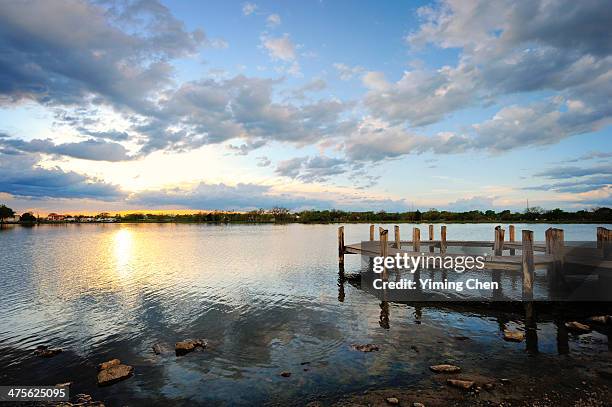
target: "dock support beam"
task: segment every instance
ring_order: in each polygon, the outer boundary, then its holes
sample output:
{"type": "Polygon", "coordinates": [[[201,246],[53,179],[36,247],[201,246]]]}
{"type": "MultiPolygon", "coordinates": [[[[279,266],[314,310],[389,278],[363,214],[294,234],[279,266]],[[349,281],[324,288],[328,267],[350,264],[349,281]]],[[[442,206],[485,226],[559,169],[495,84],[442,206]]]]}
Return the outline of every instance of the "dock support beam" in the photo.
{"type": "MultiPolygon", "coordinates": [[[[513,242],[517,241],[515,239],[515,226],[513,225],[509,225],[509,242],[515,243],[513,242]]],[[[514,256],[516,253],[515,249],[510,249],[510,255],[514,256]]]]}
{"type": "Polygon", "coordinates": [[[612,230],[608,229],[604,227],[597,227],[597,247],[602,249],[603,259],[608,260],[612,259],[612,230]]]}
{"type": "Polygon", "coordinates": [[[533,232],[529,230],[522,230],[522,268],[523,278],[522,291],[523,299],[530,301],[533,299],[533,291],[534,269],[535,271],[533,252],[533,232]]]}
{"type": "Polygon", "coordinates": [[[502,256],[503,254],[504,237],[505,233],[504,229],[501,228],[501,226],[497,226],[496,228],[495,226],[495,233],[494,252],[495,256],[502,256]]]}
{"type": "Polygon", "coordinates": [[[447,245],[446,241],[447,233],[447,228],[444,224],[442,227],[441,225],[440,242],[440,253],[446,253],[446,249],[447,245]]]}
{"type": "Polygon", "coordinates": [[[344,263],[345,246],[344,237],[344,226],[340,226],[338,229],[338,260],[339,264],[343,265],[344,263]]]}
{"type": "Polygon", "coordinates": [[[370,239],[368,240],[373,241],[374,241],[375,229],[375,225],[371,224],[373,225],[370,225],[370,231],[369,229],[370,235],[370,239]]]}
{"type": "Polygon", "coordinates": [[[394,226],[395,244],[395,248],[400,249],[401,249],[400,231],[400,227],[397,225],[394,226]]]}
{"type": "Polygon", "coordinates": [[[416,227],[414,227],[413,230],[413,234],[412,238],[413,244],[413,251],[417,252],[420,251],[420,229],[416,227]]]}
{"type": "Polygon", "coordinates": [[[548,268],[549,274],[548,276],[550,285],[553,289],[559,287],[563,282],[564,251],[564,232],[562,229],[550,228],[545,231],[546,249],[546,253],[552,255],[553,261],[548,268]]]}
{"type": "Polygon", "coordinates": [[[380,240],[380,256],[383,257],[387,257],[388,253],[388,230],[384,229],[381,227],[379,228],[380,240]]]}
{"type": "MultiPolygon", "coordinates": [[[[434,239],[434,225],[430,223],[428,232],[428,237],[429,241],[433,241],[434,239]]],[[[434,251],[434,247],[431,243],[428,250],[433,253],[434,251]]]]}

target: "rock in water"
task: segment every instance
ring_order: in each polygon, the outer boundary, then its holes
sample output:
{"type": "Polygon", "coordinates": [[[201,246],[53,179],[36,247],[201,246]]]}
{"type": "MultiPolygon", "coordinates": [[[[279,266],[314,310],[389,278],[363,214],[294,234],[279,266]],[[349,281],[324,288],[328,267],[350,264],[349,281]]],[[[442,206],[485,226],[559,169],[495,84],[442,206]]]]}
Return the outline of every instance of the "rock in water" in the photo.
{"type": "Polygon", "coordinates": [[[588,325],[580,323],[576,321],[573,321],[565,323],[566,328],[571,331],[579,333],[586,333],[591,331],[591,329],[588,325]]]}
{"type": "Polygon", "coordinates": [[[418,402],[414,402],[412,405],[412,407],[424,407],[426,406],[422,403],[418,402]]]}
{"type": "Polygon", "coordinates": [[[279,374],[283,377],[289,377],[291,376],[291,372],[287,371],[284,371],[279,374]]]}
{"type": "Polygon", "coordinates": [[[387,403],[391,405],[398,405],[399,403],[399,399],[395,397],[390,397],[386,398],[387,403]]]}
{"type": "Polygon", "coordinates": [[[193,351],[197,348],[203,349],[207,347],[207,342],[201,338],[197,340],[187,340],[175,343],[175,352],[177,356],[184,355],[193,351]]]}
{"type": "Polygon", "coordinates": [[[589,322],[599,324],[607,324],[612,322],[612,318],[611,316],[601,315],[599,316],[593,316],[589,318],[588,319],[589,322]]]}
{"type": "Polygon", "coordinates": [[[134,371],[134,367],[127,365],[120,364],[118,365],[114,365],[108,368],[104,369],[99,372],[97,377],[98,385],[103,386],[112,384],[126,379],[132,376],[134,371]]]}
{"type": "Polygon", "coordinates": [[[162,348],[160,344],[156,344],[152,346],[152,349],[155,354],[160,355],[162,352],[162,348]]]}
{"type": "Polygon", "coordinates": [[[512,342],[521,342],[524,340],[525,336],[524,332],[516,331],[504,330],[503,332],[503,336],[504,340],[512,342]]]}
{"type": "Polygon", "coordinates": [[[467,380],[453,379],[447,379],[447,383],[452,386],[466,390],[468,390],[474,386],[475,382],[467,380]]]}
{"type": "Polygon", "coordinates": [[[351,348],[358,351],[365,352],[379,351],[380,349],[378,345],[372,344],[353,344],[352,343],[351,348]]]}
{"type": "Polygon", "coordinates": [[[120,365],[121,363],[119,359],[113,359],[102,363],[98,365],[98,369],[99,371],[107,369],[114,366],[120,365]]]}
{"type": "Polygon", "coordinates": [[[55,356],[63,351],[59,348],[55,349],[50,349],[48,346],[44,345],[39,345],[34,351],[34,353],[38,356],[48,358],[55,356]]]}
{"type": "Polygon", "coordinates": [[[448,364],[439,364],[441,365],[436,365],[430,366],[430,370],[437,373],[457,373],[461,371],[460,367],[448,364]]]}

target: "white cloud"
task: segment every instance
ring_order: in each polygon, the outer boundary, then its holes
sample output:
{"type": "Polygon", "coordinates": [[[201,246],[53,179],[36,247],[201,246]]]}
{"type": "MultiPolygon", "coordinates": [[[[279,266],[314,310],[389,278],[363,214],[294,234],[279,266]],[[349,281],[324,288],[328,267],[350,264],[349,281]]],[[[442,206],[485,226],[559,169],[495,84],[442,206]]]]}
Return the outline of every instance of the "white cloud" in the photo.
{"type": "Polygon", "coordinates": [[[267,20],[267,25],[271,27],[275,27],[281,24],[281,17],[277,14],[271,14],[267,17],[266,22],[267,20]]]}
{"type": "Polygon", "coordinates": [[[256,11],[258,7],[257,5],[253,3],[248,2],[243,4],[242,11],[243,15],[248,16],[252,14],[256,11]]]}
{"type": "Polygon", "coordinates": [[[281,37],[262,37],[262,44],[266,49],[271,57],[276,60],[281,60],[287,62],[295,61],[296,57],[295,46],[291,40],[288,34],[285,34],[281,37]]]}
{"type": "Polygon", "coordinates": [[[338,72],[339,76],[341,80],[346,81],[352,79],[356,75],[358,75],[364,71],[364,68],[360,66],[355,66],[351,67],[343,63],[334,63],[333,66],[338,72]]]}

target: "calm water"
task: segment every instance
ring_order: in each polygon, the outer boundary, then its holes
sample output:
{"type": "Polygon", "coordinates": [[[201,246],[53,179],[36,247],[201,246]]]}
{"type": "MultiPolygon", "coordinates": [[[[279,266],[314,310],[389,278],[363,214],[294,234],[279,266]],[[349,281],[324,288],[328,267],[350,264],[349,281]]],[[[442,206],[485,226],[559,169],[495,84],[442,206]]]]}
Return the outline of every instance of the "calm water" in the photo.
{"type": "MultiPolygon", "coordinates": [[[[110,405],[214,404],[306,403],[316,395],[331,397],[376,387],[418,383],[429,375],[426,367],[433,363],[454,362],[491,372],[500,369],[529,370],[536,362],[525,353],[525,343],[507,343],[500,338],[500,316],[427,307],[419,309],[403,304],[389,304],[389,326],[380,323],[381,303],[373,296],[348,284],[338,285],[336,225],[227,225],[120,224],[116,225],[73,225],[6,228],[0,232],[0,384],[51,384],[74,381],[72,393],[86,392],[110,405]],[[136,368],[134,377],[109,387],[98,388],[95,383],[97,363],[116,357],[136,368]],[[176,358],[173,351],[174,342],[187,338],[207,338],[210,349],[176,358]],[[38,359],[30,350],[41,344],[64,348],[64,353],[50,359],[38,359]],[[365,354],[350,350],[349,344],[371,342],[381,345],[381,351],[365,354]],[[169,350],[157,356],[150,349],[157,342],[169,350]],[[292,371],[291,378],[280,377],[280,371],[292,371]],[[469,336],[469,341],[457,341],[454,336],[469,336]]],[[[548,320],[538,323],[538,368],[557,359],[556,325],[548,320]]],[[[606,335],[594,332],[579,339],[570,336],[569,346],[571,354],[610,354],[606,335]]],[[[448,225],[448,239],[492,239],[494,225],[448,225]]],[[[596,225],[562,225],[566,240],[594,240],[596,225]]],[[[346,242],[357,242],[368,237],[368,225],[347,225],[346,242]]],[[[361,258],[353,255],[346,257],[346,272],[359,271],[361,258]]],[[[550,225],[528,225],[539,241],[550,225]]],[[[503,316],[508,326],[523,326],[519,316],[503,316]]],[[[409,236],[410,225],[402,225],[403,236],[409,236]]]]}

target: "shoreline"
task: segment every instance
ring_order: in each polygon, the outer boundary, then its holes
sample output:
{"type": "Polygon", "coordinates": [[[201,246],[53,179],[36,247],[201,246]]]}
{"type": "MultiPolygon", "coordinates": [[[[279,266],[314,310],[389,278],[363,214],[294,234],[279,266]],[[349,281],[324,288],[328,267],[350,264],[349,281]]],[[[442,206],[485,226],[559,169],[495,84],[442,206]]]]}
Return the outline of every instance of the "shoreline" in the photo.
{"type": "Polygon", "coordinates": [[[33,226],[41,225],[96,224],[201,224],[224,225],[230,224],[251,225],[287,225],[291,224],[314,225],[355,224],[417,224],[421,225],[426,224],[504,224],[508,223],[519,224],[554,224],[558,225],[591,224],[591,225],[600,224],[610,225],[612,222],[586,221],[551,221],[547,220],[529,221],[514,220],[508,221],[494,221],[490,220],[484,221],[443,221],[445,220],[413,222],[415,221],[387,221],[383,220],[377,221],[349,221],[327,222],[284,222],[262,221],[229,221],[225,222],[213,221],[197,221],[155,220],[133,221],[126,221],[104,222],[100,221],[84,222],[43,221],[37,222],[6,222],[0,223],[0,225],[10,225],[33,226]]]}

